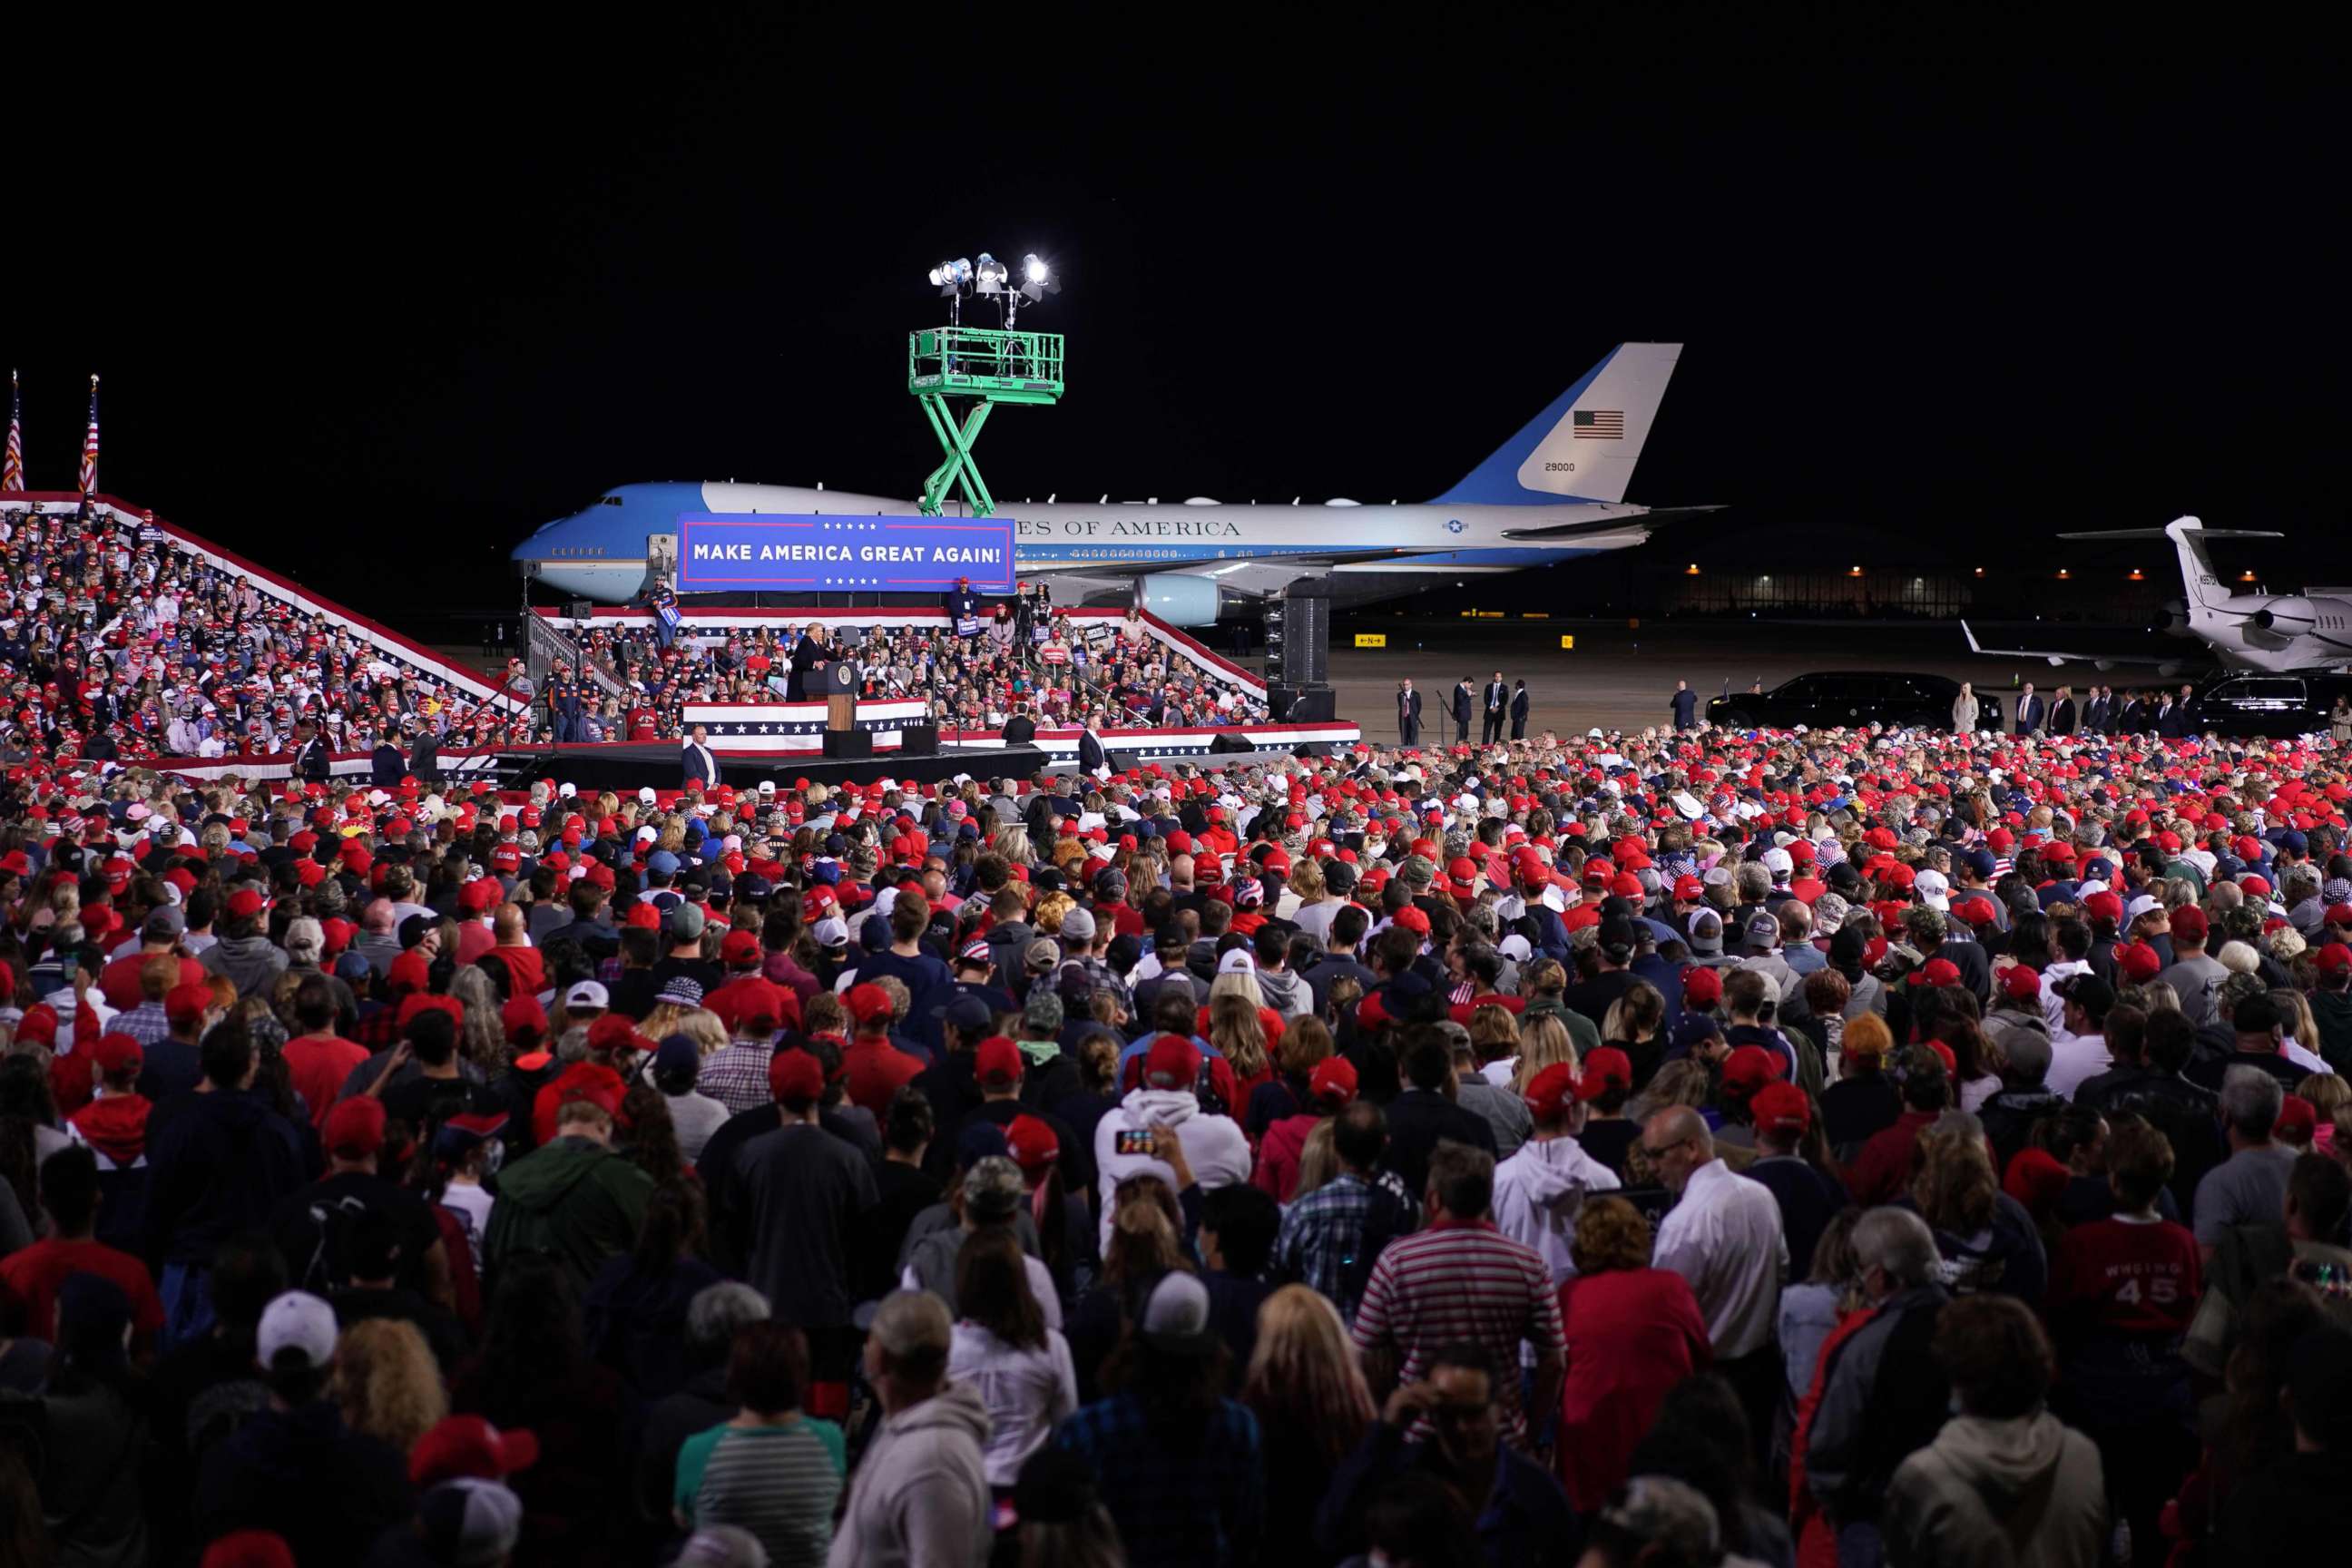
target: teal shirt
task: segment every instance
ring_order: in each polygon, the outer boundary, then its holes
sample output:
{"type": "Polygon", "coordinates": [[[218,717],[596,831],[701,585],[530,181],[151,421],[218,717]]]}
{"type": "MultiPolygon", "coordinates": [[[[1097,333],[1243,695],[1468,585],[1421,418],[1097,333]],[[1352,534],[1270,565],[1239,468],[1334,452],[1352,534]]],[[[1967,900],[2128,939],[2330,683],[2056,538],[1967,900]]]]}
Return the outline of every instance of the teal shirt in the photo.
{"type": "Polygon", "coordinates": [[[793,1564],[822,1565],[830,1547],[832,1518],[846,1476],[845,1441],[839,1425],[806,1415],[782,1426],[753,1427],[717,1426],[688,1438],[679,1450],[673,1500],[678,1514],[690,1526],[721,1523],[738,1525],[760,1539],[776,1568],[793,1564]]]}

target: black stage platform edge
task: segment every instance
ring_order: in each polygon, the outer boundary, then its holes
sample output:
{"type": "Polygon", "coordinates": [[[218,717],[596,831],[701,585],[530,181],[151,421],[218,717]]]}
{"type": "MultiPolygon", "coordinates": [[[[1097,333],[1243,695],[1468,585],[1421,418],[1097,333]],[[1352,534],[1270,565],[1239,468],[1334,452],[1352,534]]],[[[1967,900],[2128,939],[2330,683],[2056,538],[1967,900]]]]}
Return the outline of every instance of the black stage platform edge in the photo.
{"type": "MultiPolygon", "coordinates": [[[[740,757],[714,749],[723,781],[740,788],[772,779],[784,787],[799,777],[829,786],[847,783],[867,784],[882,778],[925,783],[942,781],[964,773],[982,779],[1001,775],[1026,778],[1053,766],[1049,755],[1034,746],[1003,746],[910,756],[894,752],[859,760],[828,760],[815,752],[761,757],[740,757]]],[[[499,757],[500,777],[528,781],[550,777],[585,792],[607,790],[628,794],[646,785],[666,791],[680,787],[683,778],[679,746],[656,744],[556,752],[505,752],[499,757]]]]}

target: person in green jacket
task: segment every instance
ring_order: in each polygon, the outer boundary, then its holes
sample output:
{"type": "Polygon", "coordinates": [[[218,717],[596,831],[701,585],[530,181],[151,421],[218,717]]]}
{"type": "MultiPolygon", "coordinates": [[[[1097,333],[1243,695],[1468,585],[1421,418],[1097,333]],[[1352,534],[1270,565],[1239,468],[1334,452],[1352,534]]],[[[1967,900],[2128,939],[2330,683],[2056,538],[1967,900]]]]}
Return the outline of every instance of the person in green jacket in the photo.
{"type": "Polygon", "coordinates": [[[550,1257],[565,1268],[576,1290],[583,1291],[606,1259],[635,1247],[654,1184],[646,1172],[612,1149],[613,1117],[604,1106],[585,1098],[567,1101],[559,1110],[556,1139],[503,1172],[485,1242],[485,1262],[493,1275],[510,1258],[532,1255],[550,1257]]]}

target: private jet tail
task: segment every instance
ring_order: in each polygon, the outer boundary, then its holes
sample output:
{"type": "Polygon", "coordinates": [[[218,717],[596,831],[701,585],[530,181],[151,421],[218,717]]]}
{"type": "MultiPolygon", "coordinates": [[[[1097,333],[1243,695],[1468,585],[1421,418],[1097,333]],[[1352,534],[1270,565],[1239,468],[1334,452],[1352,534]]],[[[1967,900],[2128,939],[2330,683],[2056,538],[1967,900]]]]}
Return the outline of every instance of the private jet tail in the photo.
{"type": "Polygon", "coordinates": [[[1620,345],[1455,486],[1434,500],[1434,504],[1549,504],[1563,500],[1621,503],[1682,348],[1682,344],[1627,343],[1620,345]]]}
{"type": "Polygon", "coordinates": [[[2221,582],[2211,563],[2206,542],[2214,539],[2284,537],[2276,531],[2207,530],[2196,516],[2181,516],[2163,528],[2060,533],[2057,537],[2072,540],[2168,539],[2173,542],[2179,559],[2191,626],[2197,625],[2201,613],[2214,609],[2215,601],[2231,597],[2230,591],[2221,582]]]}

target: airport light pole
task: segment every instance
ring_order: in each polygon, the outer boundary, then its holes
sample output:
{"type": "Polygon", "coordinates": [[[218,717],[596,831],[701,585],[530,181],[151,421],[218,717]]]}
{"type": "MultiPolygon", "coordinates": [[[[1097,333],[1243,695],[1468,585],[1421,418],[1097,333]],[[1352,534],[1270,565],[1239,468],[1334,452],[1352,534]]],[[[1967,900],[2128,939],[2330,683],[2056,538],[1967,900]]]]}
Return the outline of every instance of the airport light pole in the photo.
{"type": "Polygon", "coordinates": [[[908,384],[946,454],[943,462],[926,478],[919,505],[923,515],[940,515],[950,490],[961,488],[974,517],[992,515],[995,505],[972,453],[991,410],[999,404],[1053,405],[1064,394],[1064,344],[1061,335],[1018,330],[1017,314],[1022,300],[1038,302],[1061,287],[1049,264],[1033,253],[1024,258],[1017,272],[983,251],[977,265],[964,259],[943,262],[929,270],[929,279],[950,303],[950,321],[944,328],[919,329],[908,337],[908,384]],[[1000,329],[963,328],[960,307],[967,293],[994,300],[999,308],[1000,329]],[[960,418],[950,400],[961,398],[971,405],[960,418]]]}

